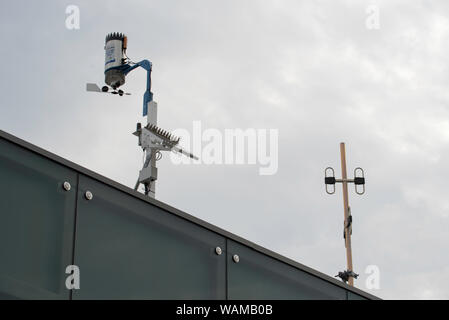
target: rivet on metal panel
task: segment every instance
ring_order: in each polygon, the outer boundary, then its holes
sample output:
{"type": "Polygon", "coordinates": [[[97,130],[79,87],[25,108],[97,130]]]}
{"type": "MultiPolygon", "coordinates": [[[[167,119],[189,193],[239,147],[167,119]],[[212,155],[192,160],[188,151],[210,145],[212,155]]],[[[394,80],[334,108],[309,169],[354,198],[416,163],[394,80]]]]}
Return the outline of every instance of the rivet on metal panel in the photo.
{"type": "Polygon", "coordinates": [[[221,248],[217,246],[215,249],[215,253],[218,255],[221,255],[222,253],[222,249],[221,248]]]}
{"type": "Polygon", "coordinates": [[[63,189],[66,191],[70,191],[71,187],[70,183],[66,181],[63,183],[63,189]]]}
{"type": "Polygon", "coordinates": [[[236,263],[240,262],[239,261],[239,256],[235,254],[234,256],[233,254],[233,261],[236,263]]]}
{"type": "Polygon", "coordinates": [[[88,200],[92,200],[93,196],[93,195],[90,191],[86,191],[85,194],[85,198],[88,200]]]}

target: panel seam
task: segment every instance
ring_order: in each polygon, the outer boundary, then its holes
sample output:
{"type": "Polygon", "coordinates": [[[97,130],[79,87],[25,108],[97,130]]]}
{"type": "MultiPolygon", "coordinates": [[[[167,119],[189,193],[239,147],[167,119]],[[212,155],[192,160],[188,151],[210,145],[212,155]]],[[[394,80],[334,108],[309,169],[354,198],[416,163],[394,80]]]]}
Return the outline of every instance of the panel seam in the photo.
{"type": "MultiPolygon", "coordinates": [[[[72,244],[72,265],[76,264],[75,263],[75,253],[76,239],[77,225],[78,205],[79,185],[79,177],[80,175],[77,171],[76,186],[75,204],[74,221],[73,233],[72,244]]],[[[73,300],[73,289],[70,290],[69,300],[73,300]]]]}
{"type": "Polygon", "coordinates": [[[226,237],[225,240],[225,259],[225,290],[226,300],[229,300],[228,291],[228,241],[229,241],[226,237]]]}

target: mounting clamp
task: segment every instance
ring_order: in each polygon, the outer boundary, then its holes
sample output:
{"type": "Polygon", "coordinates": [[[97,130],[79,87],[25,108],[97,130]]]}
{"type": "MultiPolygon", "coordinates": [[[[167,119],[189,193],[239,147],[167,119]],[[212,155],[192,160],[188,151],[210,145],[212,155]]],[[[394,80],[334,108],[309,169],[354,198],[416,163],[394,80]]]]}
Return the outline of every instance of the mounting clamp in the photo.
{"type": "Polygon", "coordinates": [[[355,273],[351,270],[345,270],[347,271],[339,272],[337,273],[339,274],[334,277],[339,277],[342,281],[346,283],[348,282],[350,277],[354,278],[355,280],[360,275],[355,273]]]}

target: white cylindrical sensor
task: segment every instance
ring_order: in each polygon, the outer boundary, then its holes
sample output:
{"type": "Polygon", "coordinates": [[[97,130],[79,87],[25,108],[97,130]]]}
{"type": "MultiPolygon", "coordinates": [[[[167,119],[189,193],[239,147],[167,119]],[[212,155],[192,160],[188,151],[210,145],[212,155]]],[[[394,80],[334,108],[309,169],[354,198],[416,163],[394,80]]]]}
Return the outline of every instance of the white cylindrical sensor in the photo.
{"type": "Polygon", "coordinates": [[[121,33],[111,33],[106,36],[105,45],[105,82],[110,86],[115,89],[119,87],[125,83],[125,76],[121,70],[120,67],[124,65],[124,59],[126,47],[126,36],[121,33]]]}

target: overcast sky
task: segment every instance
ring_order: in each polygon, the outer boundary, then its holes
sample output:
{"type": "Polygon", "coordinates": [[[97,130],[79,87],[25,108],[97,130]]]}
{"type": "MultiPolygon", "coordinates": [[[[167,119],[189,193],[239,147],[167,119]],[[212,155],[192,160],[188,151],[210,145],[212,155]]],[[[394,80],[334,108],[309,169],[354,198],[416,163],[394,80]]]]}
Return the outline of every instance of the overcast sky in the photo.
{"type": "Polygon", "coordinates": [[[340,177],[339,142],[346,141],[348,172],[360,165],[366,171],[366,195],[357,196],[350,185],[349,199],[353,217],[353,252],[354,270],[361,274],[355,286],[383,298],[428,299],[449,299],[449,198],[448,194],[449,158],[449,3],[445,1],[364,1],[192,1],[14,1],[0,2],[0,22],[2,70],[1,78],[0,130],[1,129],[132,188],[142,164],[142,153],[132,133],[141,117],[142,97],[145,87],[145,71],[135,71],[127,77],[126,89],[132,96],[119,97],[85,92],[85,82],[95,82],[103,86],[104,38],[111,31],[125,32],[128,37],[128,54],[133,60],[148,59],[153,62],[153,94],[159,106],[158,119],[161,127],[171,130],[178,128],[192,130],[193,121],[201,120],[203,129],[279,129],[279,169],[275,175],[261,176],[256,165],[173,165],[167,153],[158,163],[157,199],[265,247],[332,276],[346,267],[345,249],[342,236],[343,214],[341,186],[332,197],[324,193],[323,168],[333,166],[340,177]],[[365,268],[376,264],[380,269],[380,290],[367,290],[365,268]],[[80,30],[66,28],[66,7],[72,4],[80,8],[80,30]],[[371,4],[379,8],[379,29],[367,29],[367,9],[371,4]]]}

